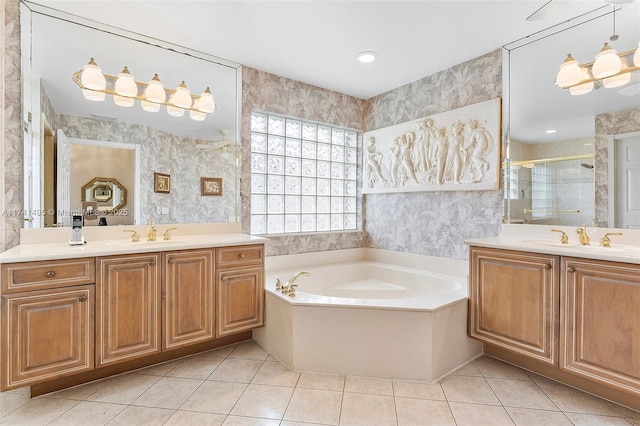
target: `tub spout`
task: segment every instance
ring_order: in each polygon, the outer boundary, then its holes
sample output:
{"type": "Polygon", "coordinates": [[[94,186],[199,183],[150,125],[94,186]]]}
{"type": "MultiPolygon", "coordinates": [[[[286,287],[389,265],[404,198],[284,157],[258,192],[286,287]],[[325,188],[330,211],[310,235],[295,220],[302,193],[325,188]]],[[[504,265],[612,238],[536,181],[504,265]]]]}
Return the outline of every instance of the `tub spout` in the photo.
{"type": "Polygon", "coordinates": [[[283,293],[287,294],[292,291],[295,292],[295,287],[298,285],[293,283],[301,276],[309,276],[310,274],[311,273],[305,271],[301,271],[292,276],[287,282],[286,284],[281,287],[282,294],[283,293]]]}

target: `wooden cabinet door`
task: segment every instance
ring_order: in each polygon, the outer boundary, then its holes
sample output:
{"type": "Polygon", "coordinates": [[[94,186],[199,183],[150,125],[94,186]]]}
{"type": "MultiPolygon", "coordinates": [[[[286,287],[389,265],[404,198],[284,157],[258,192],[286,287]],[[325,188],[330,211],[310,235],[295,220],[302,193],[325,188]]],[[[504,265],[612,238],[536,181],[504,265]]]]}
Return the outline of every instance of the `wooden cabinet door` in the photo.
{"type": "Polygon", "coordinates": [[[217,306],[216,333],[217,337],[235,333],[264,325],[264,289],[263,266],[258,267],[236,268],[217,271],[216,288],[216,302],[217,306]]]}
{"type": "Polygon", "coordinates": [[[160,324],[160,253],[145,253],[141,254],[103,257],[96,258],[96,366],[104,366],[145,356],[161,351],[160,324]]]}
{"type": "Polygon", "coordinates": [[[560,369],[609,385],[636,396],[640,401],[640,265],[620,263],[574,258],[563,258],[561,286],[561,320],[560,324],[561,336],[560,369]]]}
{"type": "Polygon", "coordinates": [[[559,256],[485,248],[470,247],[470,291],[469,336],[557,367],[558,359],[557,355],[558,305],[559,286],[558,279],[559,256]]]}
{"type": "Polygon", "coordinates": [[[94,284],[55,289],[9,294],[2,296],[2,383],[2,390],[38,383],[91,370],[94,365],[94,284]]]}
{"type": "Polygon", "coordinates": [[[163,341],[163,349],[172,349],[213,339],[214,335],[214,303],[213,248],[203,250],[189,250],[163,253],[163,316],[164,320],[163,341]]]}

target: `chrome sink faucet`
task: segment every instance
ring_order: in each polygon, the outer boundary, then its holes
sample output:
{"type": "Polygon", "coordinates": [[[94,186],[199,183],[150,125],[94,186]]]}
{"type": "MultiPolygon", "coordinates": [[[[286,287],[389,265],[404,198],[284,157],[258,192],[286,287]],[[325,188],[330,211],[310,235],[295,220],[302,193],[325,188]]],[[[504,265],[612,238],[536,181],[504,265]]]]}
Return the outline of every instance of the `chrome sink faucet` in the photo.
{"type": "Polygon", "coordinates": [[[587,230],[587,226],[585,223],[582,228],[577,228],[576,232],[579,236],[579,241],[581,245],[590,245],[590,238],[587,233],[586,230],[587,230]]]}

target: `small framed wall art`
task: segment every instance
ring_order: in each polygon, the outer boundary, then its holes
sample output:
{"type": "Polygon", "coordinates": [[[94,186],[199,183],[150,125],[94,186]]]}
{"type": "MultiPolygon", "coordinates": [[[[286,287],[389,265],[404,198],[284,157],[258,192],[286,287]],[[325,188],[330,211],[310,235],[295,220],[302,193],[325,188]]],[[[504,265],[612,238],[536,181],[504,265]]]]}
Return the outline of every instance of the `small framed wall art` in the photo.
{"type": "Polygon", "coordinates": [[[170,175],[161,173],[154,172],[154,192],[159,193],[170,193],[171,183],[171,179],[170,175]]]}
{"type": "Polygon", "coordinates": [[[222,178],[213,178],[201,177],[201,196],[218,196],[222,195],[222,178]]]}

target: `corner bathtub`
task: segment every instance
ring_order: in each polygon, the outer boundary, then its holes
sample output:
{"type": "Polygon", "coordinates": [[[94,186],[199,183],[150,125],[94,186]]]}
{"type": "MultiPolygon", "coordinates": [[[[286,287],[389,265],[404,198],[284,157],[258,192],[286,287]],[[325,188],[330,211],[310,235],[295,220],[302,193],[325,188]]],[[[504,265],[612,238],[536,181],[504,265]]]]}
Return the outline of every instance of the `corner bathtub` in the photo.
{"type": "Polygon", "coordinates": [[[312,255],[279,256],[272,268],[267,257],[265,327],[253,331],[253,339],[292,370],[397,379],[434,381],[447,374],[480,354],[481,345],[467,337],[467,265],[465,261],[443,260],[453,265],[457,274],[464,269],[464,275],[445,274],[424,268],[443,259],[412,255],[405,255],[369,249],[355,249],[332,253],[343,262],[303,265],[312,255]],[[311,276],[300,276],[297,280],[296,297],[290,297],[275,290],[275,275],[285,284],[292,275],[303,270],[309,272],[311,276]],[[382,261],[369,259],[380,253],[384,254],[382,261]],[[399,258],[400,264],[388,262],[399,258]]]}

